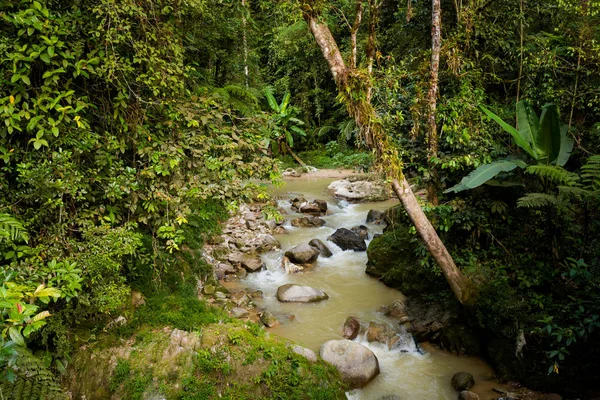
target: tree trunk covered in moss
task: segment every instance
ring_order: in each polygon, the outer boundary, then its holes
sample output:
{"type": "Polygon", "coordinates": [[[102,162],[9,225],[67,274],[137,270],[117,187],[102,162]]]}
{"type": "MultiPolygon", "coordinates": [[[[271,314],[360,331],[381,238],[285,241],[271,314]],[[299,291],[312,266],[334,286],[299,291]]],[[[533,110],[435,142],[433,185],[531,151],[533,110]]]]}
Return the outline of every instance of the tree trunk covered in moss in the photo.
{"type": "Polygon", "coordinates": [[[438,185],[438,175],[434,160],[437,156],[438,144],[438,140],[436,118],[438,87],[438,77],[441,43],[441,9],[440,0],[432,0],[432,48],[430,74],[430,86],[428,94],[429,102],[429,108],[428,123],[429,127],[428,144],[428,158],[430,178],[428,185],[428,200],[435,205],[439,204],[437,195],[438,185]]]}
{"type": "MultiPolygon", "coordinates": [[[[355,120],[367,145],[376,151],[378,162],[387,175],[392,177],[394,190],[411,220],[441,269],[457,299],[463,304],[470,304],[474,298],[471,283],[456,266],[452,258],[430,222],[422,210],[410,186],[403,175],[400,161],[380,123],[370,102],[369,96],[352,96],[352,91],[363,90],[367,93],[371,91],[370,72],[362,79],[364,73],[356,68],[347,68],[342,55],[332,34],[327,25],[319,19],[310,2],[304,2],[304,17],[327,63],[337,85],[340,94],[346,103],[347,111],[355,120]]],[[[368,53],[374,54],[374,47],[375,23],[373,19],[370,21],[368,53]]],[[[368,1],[371,7],[379,6],[376,1],[368,1]]],[[[371,19],[376,17],[376,10],[371,10],[371,19]]]]}

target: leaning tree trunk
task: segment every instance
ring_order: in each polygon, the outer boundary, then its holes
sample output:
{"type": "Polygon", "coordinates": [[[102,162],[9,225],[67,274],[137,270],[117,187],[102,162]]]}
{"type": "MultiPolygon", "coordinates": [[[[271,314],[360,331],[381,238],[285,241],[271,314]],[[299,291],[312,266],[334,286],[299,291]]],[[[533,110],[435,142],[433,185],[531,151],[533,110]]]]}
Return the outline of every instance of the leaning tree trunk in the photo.
{"type": "Polygon", "coordinates": [[[432,0],[432,44],[430,86],[428,95],[429,101],[429,111],[428,120],[429,124],[428,147],[428,162],[430,175],[430,179],[428,185],[428,200],[437,206],[438,202],[437,191],[438,189],[438,179],[437,168],[434,160],[437,156],[438,144],[438,140],[436,120],[437,99],[438,89],[438,76],[440,55],[441,43],[441,11],[440,0],[432,0]]]}
{"type": "MultiPolygon", "coordinates": [[[[306,11],[304,16],[313,35],[322,52],[337,85],[338,90],[345,100],[348,112],[355,120],[358,126],[366,137],[367,145],[373,148],[376,152],[378,160],[384,169],[393,179],[393,189],[426,245],[442,271],[458,301],[464,304],[471,304],[473,300],[472,284],[461,272],[456,266],[452,258],[419,205],[417,200],[410,186],[403,175],[397,155],[390,144],[389,137],[384,131],[378,120],[367,96],[352,96],[351,92],[362,84],[362,89],[368,93],[370,89],[370,83],[355,80],[361,78],[360,74],[353,75],[353,70],[347,68],[341,53],[327,25],[321,21],[310,4],[306,4],[306,11]]],[[[369,37],[369,44],[374,43],[374,37],[369,37]]],[[[369,29],[369,35],[374,35],[374,30],[369,29]]],[[[373,5],[377,1],[371,0],[368,4],[373,5]]]]}

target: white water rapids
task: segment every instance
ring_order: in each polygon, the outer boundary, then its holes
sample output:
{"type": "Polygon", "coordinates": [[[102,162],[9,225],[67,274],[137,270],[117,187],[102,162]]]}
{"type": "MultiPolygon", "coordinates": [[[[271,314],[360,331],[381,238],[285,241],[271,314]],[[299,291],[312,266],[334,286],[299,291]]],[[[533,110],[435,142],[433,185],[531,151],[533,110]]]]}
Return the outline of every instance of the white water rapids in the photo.
{"type": "MultiPolygon", "coordinates": [[[[340,228],[351,228],[358,225],[368,225],[370,237],[382,231],[383,227],[364,223],[369,209],[385,210],[398,202],[392,201],[374,203],[352,204],[337,201],[328,194],[326,188],[333,179],[308,177],[288,180],[287,185],[274,191],[276,195],[281,195],[280,206],[287,211],[285,227],[288,233],[276,236],[281,244],[281,250],[265,254],[263,258],[267,266],[266,270],[250,275],[240,283],[250,288],[262,290],[265,298],[257,301],[258,306],[270,310],[283,324],[269,330],[273,333],[292,340],[317,352],[324,342],[334,339],[342,339],[341,330],[347,316],[357,317],[364,323],[387,320],[377,309],[404,297],[401,293],[366,275],[364,271],[367,260],[366,252],[343,251],[326,238],[340,228]],[[285,250],[302,243],[307,243],[314,238],[320,239],[332,250],[332,258],[320,258],[312,268],[296,274],[286,274],[280,263],[285,250]],[[289,199],[301,194],[309,200],[320,199],[327,200],[331,214],[323,217],[327,224],[320,228],[296,228],[289,225],[289,220],[297,216],[290,208],[289,199]],[[306,285],[325,291],[329,296],[328,300],[312,304],[280,303],[275,296],[278,287],[287,283],[306,285]]],[[[405,400],[456,400],[457,394],[449,384],[454,372],[465,371],[473,373],[477,384],[472,390],[482,396],[487,396],[493,382],[489,381],[492,371],[482,360],[471,357],[460,357],[442,352],[425,345],[423,351],[419,351],[409,334],[405,334],[399,347],[389,352],[387,345],[368,342],[359,336],[355,340],[369,348],[375,353],[379,361],[381,373],[363,389],[347,392],[348,398],[354,400],[374,400],[387,395],[396,395],[405,400]]]]}

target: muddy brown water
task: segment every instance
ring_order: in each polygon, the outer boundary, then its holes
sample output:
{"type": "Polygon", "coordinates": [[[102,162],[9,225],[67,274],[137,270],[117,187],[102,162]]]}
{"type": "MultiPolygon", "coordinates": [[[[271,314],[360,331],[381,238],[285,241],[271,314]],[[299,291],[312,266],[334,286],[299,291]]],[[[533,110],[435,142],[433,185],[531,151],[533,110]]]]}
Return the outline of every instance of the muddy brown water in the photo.
{"type": "MultiPolygon", "coordinates": [[[[276,236],[281,244],[281,250],[265,254],[263,258],[267,265],[267,270],[251,274],[242,282],[245,286],[263,291],[264,297],[257,305],[269,310],[279,318],[282,324],[269,330],[275,334],[290,339],[317,352],[324,342],[334,339],[342,339],[341,330],[347,316],[354,316],[366,323],[373,320],[386,321],[385,317],[377,311],[381,306],[405,297],[398,291],[390,288],[364,273],[368,255],[364,252],[344,251],[325,239],[337,229],[343,227],[348,228],[365,223],[369,209],[385,210],[398,202],[393,200],[375,203],[350,204],[333,198],[326,189],[332,178],[313,177],[309,176],[287,180],[284,186],[271,190],[280,199],[279,203],[288,213],[285,225],[288,233],[276,236]],[[320,238],[332,251],[334,255],[330,259],[320,258],[312,268],[296,274],[286,274],[280,265],[284,251],[298,244],[306,243],[314,238],[320,238]],[[295,215],[289,206],[289,199],[300,194],[309,200],[318,199],[327,200],[331,214],[323,217],[327,224],[320,228],[294,228],[288,223],[295,215]],[[314,304],[280,303],[275,296],[277,288],[287,282],[310,286],[323,290],[329,295],[330,299],[314,304]]],[[[381,373],[365,388],[347,393],[348,398],[354,400],[375,400],[383,396],[395,394],[402,399],[421,400],[455,400],[458,396],[449,383],[454,372],[467,371],[474,375],[477,385],[472,389],[483,399],[497,398],[491,391],[492,387],[501,387],[492,380],[493,370],[483,361],[473,357],[462,357],[442,352],[425,344],[420,352],[409,335],[403,335],[401,346],[391,351],[384,344],[368,343],[361,336],[355,340],[368,347],[375,353],[379,361],[381,373]]],[[[368,224],[370,235],[383,231],[383,226],[368,224]]]]}

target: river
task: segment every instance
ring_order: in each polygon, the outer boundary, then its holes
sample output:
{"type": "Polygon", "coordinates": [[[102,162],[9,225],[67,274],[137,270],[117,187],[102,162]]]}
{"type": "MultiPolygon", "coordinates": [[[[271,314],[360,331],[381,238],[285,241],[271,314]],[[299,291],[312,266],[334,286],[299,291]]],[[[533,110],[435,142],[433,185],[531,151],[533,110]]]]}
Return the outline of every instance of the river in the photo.
{"type": "MultiPolygon", "coordinates": [[[[305,176],[288,180],[284,186],[273,190],[273,194],[287,213],[285,227],[288,233],[276,236],[281,244],[281,250],[268,253],[263,256],[267,269],[258,273],[250,274],[241,282],[247,287],[263,291],[265,297],[257,302],[258,306],[267,309],[280,319],[282,325],[269,329],[273,333],[292,340],[317,352],[324,342],[334,339],[342,339],[341,330],[347,316],[357,317],[364,323],[374,320],[386,322],[386,317],[377,311],[381,306],[405,297],[398,291],[390,288],[365,274],[366,252],[344,251],[325,239],[339,228],[350,228],[361,224],[367,225],[371,236],[384,230],[382,225],[365,224],[367,214],[370,209],[385,210],[398,202],[391,200],[387,202],[351,204],[334,199],[327,191],[327,185],[335,179],[305,176]],[[286,274],[280,265],[284,251],[298,244],[306,243],[314,238],[320,239],[331,249],[333,256],[329,258],[320,258],[312,268],[296,274],[286,274]],[[290,225],[289,220],[299,215],[291,211],[289,199],[301,194],[309,200],[318,199],[326,200],[331,214],[323,217],[327,224],[320,228],[295,228],[290,225]],[[311,286],[324,291],[330,296],[328,300],[313,304],[280,303],[275,296],[278,287],[287,283],[292,283],[311,286]]],[[[387,395],[398,395],[401,399],[422,400],[455,400],[458,396],[449,383],[453,374],[460,371],[470,372],[475,376],[476,384],[472,390],[484,399],[492,397],[491,386],[500,386],[492,380],[493,370],[479,358],[457,356],[437,350],[425,344],[422,351],[417,348],[409,334],[402,338],[404,344],[390,352],[384,344],[369,343],[359,336],[356,340],[372,350],[379,360],[381,373],[363,389],[348,392],[347,397],[352,400],[374,400],[387,395]]]]}

